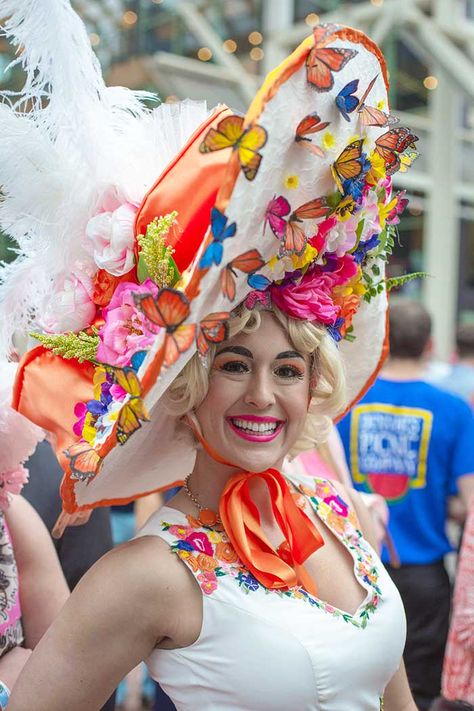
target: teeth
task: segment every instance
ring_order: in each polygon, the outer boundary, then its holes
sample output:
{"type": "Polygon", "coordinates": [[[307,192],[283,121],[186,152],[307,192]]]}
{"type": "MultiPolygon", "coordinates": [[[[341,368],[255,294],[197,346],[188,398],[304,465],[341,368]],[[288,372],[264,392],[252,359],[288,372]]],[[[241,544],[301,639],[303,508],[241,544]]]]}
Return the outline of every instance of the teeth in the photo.
{"type": "Polygon", "coordinates": [[[246,430],[252,431],[258,433],[271,433],[275,431],[278,426],[277,422],[260,423],[252,422],[241,419],[231,419],[234,425],[241,429],[246,430]]]}

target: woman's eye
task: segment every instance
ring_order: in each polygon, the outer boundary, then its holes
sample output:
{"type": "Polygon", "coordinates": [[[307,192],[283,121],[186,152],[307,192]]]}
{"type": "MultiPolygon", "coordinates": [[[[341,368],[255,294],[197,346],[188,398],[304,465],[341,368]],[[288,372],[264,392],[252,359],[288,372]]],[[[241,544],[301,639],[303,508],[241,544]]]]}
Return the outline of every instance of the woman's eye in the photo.
{"type": "Polygon", "coordinates": [[[245,373],[249,371],[248,366],[244,362],[238,361],[229,361],[224,363],[220,367],[220,369],[230,373],[245,373]]]}
{"type": "Polygon", "coordinates": [[[275,374],[279,377],[287,379],[304,379],[304,373],[300,369],[295,366],[287,365],[282,365],[275,370],[275,374]]]}

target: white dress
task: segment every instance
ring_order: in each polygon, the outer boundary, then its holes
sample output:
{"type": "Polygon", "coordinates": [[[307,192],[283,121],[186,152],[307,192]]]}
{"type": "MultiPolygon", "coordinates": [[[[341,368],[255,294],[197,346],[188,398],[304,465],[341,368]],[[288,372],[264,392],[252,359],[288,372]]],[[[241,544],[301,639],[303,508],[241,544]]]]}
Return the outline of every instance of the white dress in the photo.
{"type": "Polygon", "coordinates": [[[308,479],[312,486],[293,480],[307,498],[318,516],[349,551],[354,561],[354,573],[367,595],[353,615],[336,608],[298,588],[284,592],[265,589],[239,562],[225,534],[208,528],[198,527],[181,512],[166,506],[154,514],[139,534],[160,536],[192,571],[203,593],[203,621],[199,638],[189,647],[172,650],[154,650],[147,661],[150,674],[161,685],[180,711],[379,711],[383,706],[382,698],[385,687],[398,668],[403,650],[406,630],[405,616],[400,596],[377,555],[358,530],[355,514],[328,480],[308,479]]]}

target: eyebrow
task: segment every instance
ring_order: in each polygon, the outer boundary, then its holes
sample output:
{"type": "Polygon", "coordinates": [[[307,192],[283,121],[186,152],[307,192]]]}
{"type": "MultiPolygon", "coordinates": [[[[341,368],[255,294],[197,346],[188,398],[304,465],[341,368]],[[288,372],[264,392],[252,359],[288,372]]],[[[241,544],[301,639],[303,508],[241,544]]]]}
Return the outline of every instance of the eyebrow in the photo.
{"type": "MultiPolygon", "coordinates": [[[[237,354],[248,358],[253,360],[253,355],[250,350],[242,346],[228,346],[223,348],[216,353],[216,356],[228,352],[237,354]]],[[[275,357],[275,360],[282,359],[295,358],[299,358],[303,360],[305,359],[301,354],[297,352],[292,350],[288,350],[280,353],[275,357]]]]}

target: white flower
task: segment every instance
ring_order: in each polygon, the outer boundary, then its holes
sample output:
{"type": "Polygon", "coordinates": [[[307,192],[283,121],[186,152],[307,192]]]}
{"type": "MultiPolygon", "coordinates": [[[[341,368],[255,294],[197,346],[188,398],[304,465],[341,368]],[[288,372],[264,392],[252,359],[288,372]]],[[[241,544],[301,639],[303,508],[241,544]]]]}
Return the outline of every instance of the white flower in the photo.
{"type": "Polygon", "coordinates": [[[93,286],[91,278],[85,273],[76,271],[57,280],[54,293],[46,302],[41,320],[41,325],[46,331],[51,333],[78,332],[91,324],[96,314],[96,306],[92,300],[93,286]]]}
{"type": "Polygon", "coordinates": [[[131,270],[135,263],[134,252],[134,224],[137,208],[129,203],[125,203],[112,211],[99,213],[88,221],[86,228],[86,237],[93,251],[94,260],[98,267],[115,276],[121,276],[131,270]]]}

